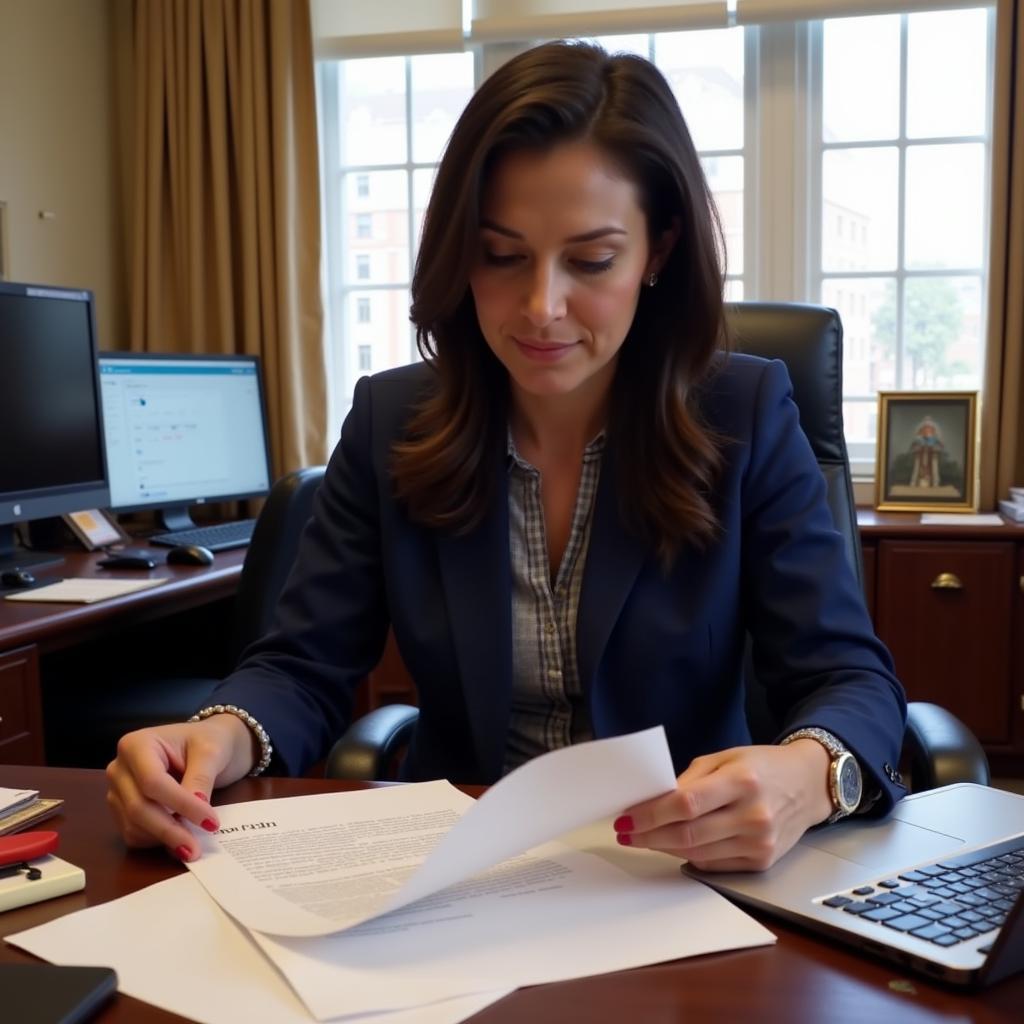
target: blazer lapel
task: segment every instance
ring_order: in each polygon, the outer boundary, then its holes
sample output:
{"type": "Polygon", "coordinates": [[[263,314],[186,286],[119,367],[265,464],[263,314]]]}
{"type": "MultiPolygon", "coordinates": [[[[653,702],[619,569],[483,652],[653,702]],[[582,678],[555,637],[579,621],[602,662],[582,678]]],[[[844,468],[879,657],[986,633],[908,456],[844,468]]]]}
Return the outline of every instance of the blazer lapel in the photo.
{"type": "Polygon", "coordinates": [[[615,482],[614,459],[610,451],[606,451],[594,507],[590,539],[582,585],[577,624],[577,644],[580,679],[584,694],[589,694],[608,639],[648,552],[646,545],[622,527],[618,507],[618,490],[615,482]]]}
{"type": "Polygon", "coordinates": [[[511,582],[508,510],[508,482],[502,458],[488,515],[471,533],[459,536],[447,534],[438,537],[439,563],[460,674],[478,758],[487,783],[496,781],[501,776],[511,703],[512,667],[511,582]]]}

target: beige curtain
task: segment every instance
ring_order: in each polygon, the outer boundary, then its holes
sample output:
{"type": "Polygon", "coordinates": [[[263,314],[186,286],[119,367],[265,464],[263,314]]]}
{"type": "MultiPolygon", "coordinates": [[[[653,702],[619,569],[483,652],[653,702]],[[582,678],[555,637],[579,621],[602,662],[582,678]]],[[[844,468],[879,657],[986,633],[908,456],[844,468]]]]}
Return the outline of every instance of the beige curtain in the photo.
{"type": "Polygon", "coordinates": [[[326,365],[320,287],[320,219],[314,71],[309,0],[134,0],[121,8],[123,37],[131,50],[127,66],[132,82],[129,215],[130,349],[143,351],[259,354],[262,359],[275,474],[326,461],[326,365]]]}
{"type": "Polygon", "coordinates": [[[987,363],[981,432],[982,442],[980,507],[993,508],[998,498],[1008,498],[1008,486],[1024,484],[1024,67],[1024,13],[1021,0],[998,0],[994,110],[993,173],[987,363]]]}

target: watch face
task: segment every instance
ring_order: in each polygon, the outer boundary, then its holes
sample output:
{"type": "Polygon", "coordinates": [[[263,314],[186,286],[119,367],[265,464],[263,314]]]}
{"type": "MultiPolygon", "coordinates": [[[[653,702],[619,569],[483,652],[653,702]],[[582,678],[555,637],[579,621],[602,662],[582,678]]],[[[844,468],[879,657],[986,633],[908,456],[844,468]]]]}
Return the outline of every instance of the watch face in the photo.
{"type": "Polygon", "coordinates": [[[862,794],[862,780],[860,768],[855,758],[850,754],[846,754],[840,759],[838,778],[838,795],[840,804],[843,810],[852,811],[858,807],[862,794]]]}

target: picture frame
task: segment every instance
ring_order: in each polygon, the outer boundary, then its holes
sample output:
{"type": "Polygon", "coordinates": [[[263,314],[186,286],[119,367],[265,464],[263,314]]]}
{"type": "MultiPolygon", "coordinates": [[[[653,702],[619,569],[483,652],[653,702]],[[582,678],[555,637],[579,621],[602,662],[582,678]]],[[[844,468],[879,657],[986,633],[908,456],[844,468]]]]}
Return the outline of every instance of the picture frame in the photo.
{"type": "Polygon", "coordinates": [[[63,515],[62,518],[87,551],[93,551],[124,543],[128,540],[128,536],[118,523],[104,509],[87,509],[63,515]]]}
{"type": "Polygon", "coordinates": [[[895,392],[879,391],[876,490],[876,509],[883,511],[945,511],[974,512],[977,506],[975,468],[978,393],[974,391],[895,392]]]}

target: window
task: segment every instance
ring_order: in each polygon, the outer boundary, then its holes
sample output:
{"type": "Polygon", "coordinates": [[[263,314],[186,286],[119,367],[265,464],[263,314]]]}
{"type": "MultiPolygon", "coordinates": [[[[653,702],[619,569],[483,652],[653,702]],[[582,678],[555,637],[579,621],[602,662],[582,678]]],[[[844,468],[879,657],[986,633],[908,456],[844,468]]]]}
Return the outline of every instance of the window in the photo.
{"type": "Polygon", "coordinates": [[[420,226],[440,152],[474,86],[474,60],[470,53],[321,61],[317,67],[322,151],[329,359],[331,384],[329,428],[336,437],[358,374],[369,369],[370,349],[360,337],[373,312],[373,367],[378,370],[411,362],[417,355],[409,319],[409,284],[420,226]]]}
{"type": "Polygon", "coordinates": [[[989,48],[994,12],[982,8],[829,20],[813,26],[812,52],[821,80],[814,145],[821,229],[816,263],[812,268],[812,296],[840,311],[844,326],[844,418],[853,467],[869,474],[874,466],[877,390],[971,390],[981,388],[983,371],[987,182],[990,143],[989,48]]]}
{"type": "MultiPolygon", "coordinates": [[[[822,302],[840,309],[845,328],[845,414],[853,471],[870,477],[874,468],[878,389],[980,389],[983,371],[994,7],[743,25],[743,1],[733,7],[734,27],[596,37],[607,49],[638,52],[663,70],[684,112],[721,214],[727,247],[726,298],[822,302]]],[[[474,53],[327,61],[318,68],[321,102],[333,397],[332,428],[348,408],[367,306],[354,293],[373,301],[375,366],[379,369],[417,358],[408,320],[408,289],[423,210],[443,145],[474,85],[474,53]]],[[[533,41],[476,46],[477,79],[533,41]]]]}
{"type": "Polygon", "coordinates": [[[745,142],[748,113],[752,105],[746,96],[745,73],[746,54],[744,28],[728,28],[628,36],[596,37],[595,41],[611,52],[624,51],[633,52],[652,60],[666,76],[686,119],[721,216],[727,251],[727,298],[740,300],[744,293],[745,142]]]}

